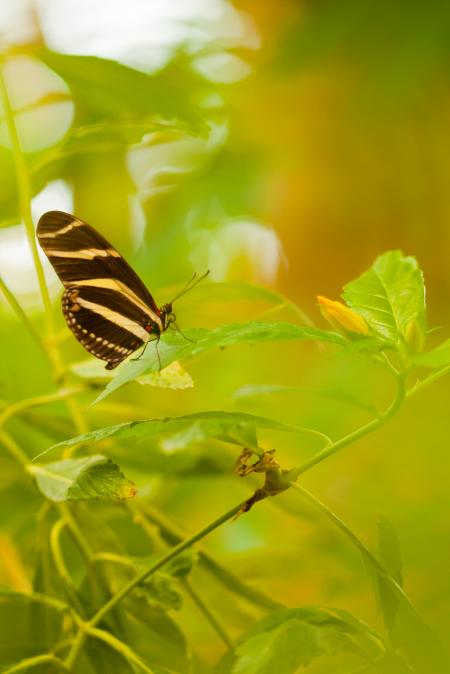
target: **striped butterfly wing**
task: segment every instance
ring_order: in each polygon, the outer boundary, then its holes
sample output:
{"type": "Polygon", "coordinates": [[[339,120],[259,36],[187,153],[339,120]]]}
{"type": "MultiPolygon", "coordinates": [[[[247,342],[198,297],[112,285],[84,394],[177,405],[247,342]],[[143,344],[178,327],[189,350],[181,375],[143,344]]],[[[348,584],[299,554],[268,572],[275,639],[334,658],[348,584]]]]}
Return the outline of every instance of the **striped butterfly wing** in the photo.
{"type": "Polygon", "coordinates": [[[156,336],[162,326],[158,309],[152,297],[138,276],[118,252],[97,231],[81,220],[63,212],[52,211],[43,215],[38,223],[37,234],[40,244],[65,287],[62,302],[63,311],[67,324],[77,339],[90,353],[108,362],[107,369],[112,369],[140,346],[151,338],[152,327],[157,329],[156,336]]]}

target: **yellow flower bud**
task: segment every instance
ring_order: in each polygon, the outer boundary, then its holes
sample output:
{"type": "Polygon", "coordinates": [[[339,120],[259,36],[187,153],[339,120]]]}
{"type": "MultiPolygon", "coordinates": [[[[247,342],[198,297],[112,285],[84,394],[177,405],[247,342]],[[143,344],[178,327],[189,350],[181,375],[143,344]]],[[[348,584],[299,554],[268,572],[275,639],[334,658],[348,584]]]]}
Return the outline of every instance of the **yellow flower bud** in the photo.
{"type": "Polygon", "coordinates": [[[365,320],[351,308],[338,301],[334,301],[322,296],[317,296],[321,312],[323,316],[335,329],[342,330],[346,332],[356,333],[365,335],[369,335],[369,328],[365,320]]]}
{"type": "Polygon", "coordinates": [[[417,319],[412,319],[406,327],[405,336],[406,343],[408,347],[409,352],[413,354],[420,353],[424,346],[424,333],[417,319]]]}

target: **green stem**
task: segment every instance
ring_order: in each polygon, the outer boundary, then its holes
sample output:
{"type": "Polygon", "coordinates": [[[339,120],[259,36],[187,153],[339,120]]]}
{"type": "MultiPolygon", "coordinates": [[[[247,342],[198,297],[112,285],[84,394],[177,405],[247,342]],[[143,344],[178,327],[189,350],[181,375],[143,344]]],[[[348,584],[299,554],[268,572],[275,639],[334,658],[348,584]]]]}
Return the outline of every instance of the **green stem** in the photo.
{"type": "MultiPolygon", "coordinates": [[[[422,643],[424,649],[428,649],[433,662],[426,661],[435,672],[434,665],[447,659],[439,639],[430,628],[426,621],[414,606],[404,590],[370,551],[341,519],[310,492],[296,484],[292,482],[291,487],[298,492],[331,521],[360,552],[367,569],[377,577],[382,579],[384,586],[390,590],[402,608],[403,624],[408,626],[408,632],[413,642],[422,643]]],[[[407,655],[415,649],[409,646],[405,650],[407,655]]],[[[402,633],[402,627],[398,624],[398,632],[402,633]]],[[[399,621],[401,615],[399,610],[397,621],[399,621]]]]}
{"type": "Polygon", "coordinates": [[[293,470],[290,476],[291,479],[304,473],[316,465],[342,449],[378,429],[394,416],[402,404],[406,396],[405,385],[405,376],[403,375],[398,378],[398,389],[396,397],[391,404],[381,416],[371,421],[328,446],[297,468],[293,470]]]}
{"type": "Polygon", "coordinates": [[[87,564],[90,564],[94,559],[95,554],[88,540],[85,536],[81,528],[76,520],[66,502],[57,504],[58,509],[72,536],[75,542],[78,546],[87,564]]]}
{"type": "MultiPolygon", "coordinates": [[[[190,547],[236,515],[240,510],[242,504],[239,504],[219,517],[195,534],[181,542],[169,551],[151,566],[136,576],[120,590],[108,601],[97,612],[91,619],[88,624],[90,628],[94,627],[123,599],[136,587],[141,583],[149,576],[163,566],[168,562],[178,556],[181,552],[190,547]]],[[[80,629],[65,662],[68,669],[72,668],[84,644],[85,638],[85,630],[80,629]]]]}
{"type": "Polygon", "coordinates": [[[27,601],[27,602],[45,605],[46,606],[52,608],[58,612],[68,611],[72,609],[68,604],[54,597],[47,595],[43,593],[36,592],[24,593],[19,593],[16,595],[18,599],[22,599],[27,601]]]}
{"type": "MultiPolygon", "coordinates": [[[[218,561],[215,558],[211,553],[200,549],[199,554],[200,561],[207,570],[220,582],[231,591],[241,598],[245,599],[255,605],[267,610],[273,610],[284,608],[282,604],[273,600],[262,592],[246,583],[240,578],[234,574],[218,561]]],[[[180,543],[184,538],[185,534],[165,516],[154,508],[147,504],[142,504],[141,508],[146,516],[159,528],[161,535],[165,541],[172,545],[180,543]]]]}
{"type": "Polygon", "coordinates": [[[330,509],[311,493],[307,490],[295,483],[291,483],[291,487],[298,492],[318,509],[349,539],[362,555],[364,559],[368,560],[370,564],[383,579],[393,593],[403,602],[407,604],[410,610],[419,615],[408,597],[400,585],[391,577],[380,563],[370,551],[358,538],[344,522],[330,509]]]}
{"type": "Polygon", "coordinates": [[[413,386],[406,392],[406,397],[409,398],[422,390],[441,378],[450,373],[450,364],[434,372],[428,376],[424,379],[418,382],[413,386]]]}
{"type": "Polygon", "coordinates": [[[15,414],[27,409],[31,407],[43,405],[65,399],[83,390],[83,386],[74,387],[60,390],[54,393],[44,395],[12,403],[4,408],[0,414],[0,428],[5,424],[7,420],[15,414]]]}
{"type": "Polygon", "coordinates": [[[356,669],[351,672],[350,674],[366,674],[371,671],[375,667],[376,667],[381,663],[382,663],[384,659],[384,655],[379,658],[376,659],[372,662],[366,663],[362,665],[356,669]]]}
{"type": "Polygon", "coordinates": [[[228,634],[226,629],[213,609],[205,602],[201,596],[193,586],[189,579],[185,578],[183,581],[183,586],[194,602],[205,617],[207,621],[230,650],[234,648],[234,642],[228,634]]]}
{"type": "Polygon", "coordinates": [[[72,587],[72,580],[66,566],[61,550],[60,541],[60,537],[63,530],[67,525],[62,518],[61,520],[56,521],[51,530],[50,537],[50,546],[54,564],[59,575],[66,585],[72,587]]]}
{"type": "MultiPolygon", "coordinates": [[[[230,649],[234,646],[231,639],[228,635],[225,627],[216,614],[203,599],[201,595],[192,584],[188,577],[185,577],[180,580],[184,588],[212,628],[230,649]]],[[[164,540],[161,532],[154,524],[149,522],[147,517],[142,509],[137,506],[132,506],[131,511],[136,513],[133,520],[140,525],[151,543],[153,548],[157,550],[164,550],[164,540]]],[[[110,558],[114,556],[119,563],[126,563],[130,566],[130,560],[116,555],[110,555],[110,558]]]]}
{"type": "Polygon", "coordinates": [[[107,631],[93,627],[89,623],[85,623],[83,627],[88,635],[101,640],[106,643],[117,652],[121,654],[124,658],[135,665],[146,674],[155,674],[154,670],[150,669],[146,664],[129,646],[107,631]]]}
{"type": "MultiPolygon", "coordinates": [[[[3,105],[6,122],[11,143],[16,176],[20,213],[24,223],[37,277],[45,313],[48,340],[47,349],[48,356],[53,366],[53,371],[56,381],[65,379],[62,367],[60,353],[54,338],[54,328],[51,302],[47,287],[43,267],[39,255],[31,209],[32,191],[28,168],[24,156],[15,122],[14,113],[9,96],[4,73],[4,64],[0,60],[0,95],[3,105]]],[[[69,397],[67,401],[67,406],[79,433],[85,432],[87,428],[85,420],[76,400],[69,397]]],[[[20,311],[19,316],[28,327],[28,323],[24,318],[24,314],[20,311]]]]}
{"type": "MultiPolygon", "coordinates": [[[[31,209],[32,193],[31,184],[28,169],[15,122],[14,113],[9,96],[4,73],[4,65],[0,60],[0,95],[3,105],[6,123],[11,143],[16,176],[20,212],[25,228],[33,260],[41,296],[44,307],[48,341],[47,346],[48,357],[53,367],[54,376],[57,381],[63,378],[63,372],[59,350],[54,340],[54,327],[51,301],[46,282],[43,267],[39,255],[31,209]]],[[[76,427],[79,432],[84,432],[86,428],[85,420],[79,409],[77,401],[67,398],[67,405],[76,427]]],[[[28,327],[28,323],[24,318],[23,311],[18,315],[28,327]]]]}
{"type": "Polygon", "coordinates": [[[60,542],[60,538],[63,531],[67,524],[63,519],[59,519],[52,527],[50,535],[50,547],[55,567],[60,577],[64,582],[69,599],[77,614],[83,615],[83,608],[80,603],[74,584],[68,570],[63,556],[60,542]]]}
{"type": "Polygon", "coordinates": [[[0,431],[0,440],[7,450],[12,457],[24,468],[28,465],[29,461],[28,457],[10,435],[4,431],[0,431]]]}
{"type": "Polygon", "coordinates": [[[68,671],[64,664],[59,658],[52,654],[42,654],[44,655],[39,655],[28,658],[13,666],[5,670],[3,674],[14,674],[17,672],[21,672],[26,670],[46,663],[55,665],[59,667],[61,671],[68,671]]]}
{"type": "Polygon", "coordinates": [[[6,123],[11,143],[19,196],[19,210],[24,223],[29,244],[37,276],[40,291],[46,315],[47,331],[49,335],[53,334],[53,326],[51,302],[46,283],[42,264],[39,256],[31,210],[32,193],[28,171],[15,122],[13,109],[10,100],[4,73],[4,65],[0,63],[0,93],[4,111],[6,123]]]}
{"type": "Polygon", "coordinates": [[[38,346],[46,357],[50,360],[47,350],[39,334],[23,309],[1,276],[0,277],[0,288],[9,304],[20,320],[24,324],[33,340],[38,346]]]}

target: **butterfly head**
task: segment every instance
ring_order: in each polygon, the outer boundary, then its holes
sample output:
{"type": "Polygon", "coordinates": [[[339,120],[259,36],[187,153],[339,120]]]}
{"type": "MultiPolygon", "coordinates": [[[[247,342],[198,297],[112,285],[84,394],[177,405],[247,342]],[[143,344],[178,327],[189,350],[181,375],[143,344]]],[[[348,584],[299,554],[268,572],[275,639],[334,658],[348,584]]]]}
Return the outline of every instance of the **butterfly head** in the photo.
{"type": "Polygon", "coordinates": [[[161,307],[160,312],[160,317],[162,324],[164,330],[171,324],[176,321],[176,317],[174,313],[173,314],[173,309],[172,302],[165,304],[161,307]]]}
{"type": "Polygon", "coordinates": [[[173,311],[173,302],[188,292],[209,274],[209,270],[204,274],[199,279],[195,273],[187,284],[178,295],[173,298],[171,302],[164,304],[159,310],[159,317],[161,321],[163,331],[167,329],[172,324],[174,324],[175,329],[178,329],[176,325],[176,317],[173,311]]]}

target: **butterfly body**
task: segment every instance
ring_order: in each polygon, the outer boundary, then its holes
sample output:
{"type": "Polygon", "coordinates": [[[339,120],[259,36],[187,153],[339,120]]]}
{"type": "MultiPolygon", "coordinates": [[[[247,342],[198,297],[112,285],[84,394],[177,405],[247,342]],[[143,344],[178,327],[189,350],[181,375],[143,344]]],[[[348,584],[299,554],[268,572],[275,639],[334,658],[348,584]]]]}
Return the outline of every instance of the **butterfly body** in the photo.
{"type": "Polygon", "coordinates": [[[44,214],[39,221],[37,229],[38,240],[65,288],[62,299],[62,309],[67,324],[76,338],[88,352],[107,362],[106,369],[113,369],[138,348],[152,340],[159,340],[160,336],[175,319],[170,302],[159,309],[153,298],[138,276],[114,247],[98,232],[88,224],[72,215],[58,211],[51,211],[44,214]]]}

